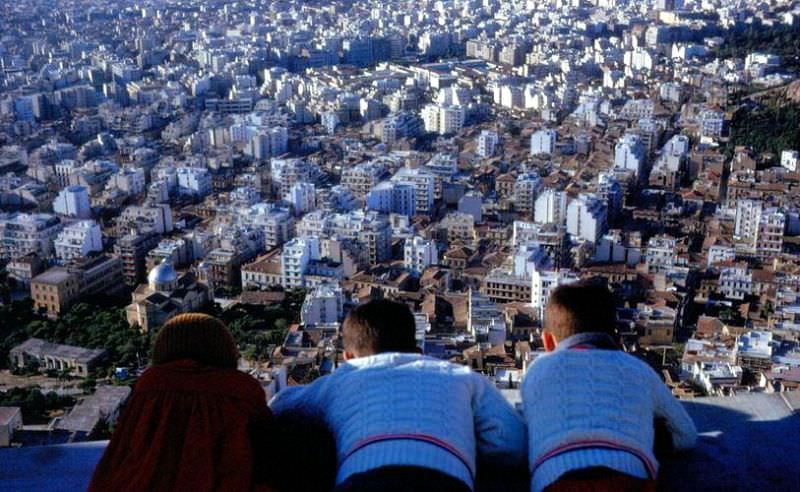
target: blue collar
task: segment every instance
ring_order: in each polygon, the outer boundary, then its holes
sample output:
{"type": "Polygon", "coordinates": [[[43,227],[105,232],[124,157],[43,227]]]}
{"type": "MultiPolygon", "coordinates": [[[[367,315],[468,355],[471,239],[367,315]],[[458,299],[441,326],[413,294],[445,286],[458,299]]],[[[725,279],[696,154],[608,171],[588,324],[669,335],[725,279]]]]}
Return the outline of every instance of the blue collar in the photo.
{"type": "Polygon", "coordinates": [[[586,333],[580,333],[569,337],[558,343],[556,350],[568,350],[573,349],[577,350],[586,349],[619,350],[619,346],[608,334],[597,332],[588,332],[586,333]]]}

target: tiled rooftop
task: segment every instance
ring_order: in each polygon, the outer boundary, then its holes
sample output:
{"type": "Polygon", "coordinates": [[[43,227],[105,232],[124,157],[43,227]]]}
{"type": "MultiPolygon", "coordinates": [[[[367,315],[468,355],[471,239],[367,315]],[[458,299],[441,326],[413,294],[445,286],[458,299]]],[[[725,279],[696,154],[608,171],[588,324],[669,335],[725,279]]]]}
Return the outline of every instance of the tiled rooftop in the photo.
{"type": "MultiPolygon", "coordinates": [[[[685,401],[685,406],[696,422],[701,435],[699,446],[695,451],[663,460],[661,472],[662,483],[667,490],[739,491],[781,491],[800,490],[800,476],[797,472],[797,464],[800,457],[800,441],[797,437],[800,429],[800,393],[782,394],[747,394],[730,397],[704,398],[685,401]]],[[[100,441],[85,443],[0,450],[0,491],[55,490],[64,491],[85,490],[93,470],[107,443],[100,441]]],[[[523,481],[491,478],[479,490],[503,491],[528,490],[523,481]]],[[[514,401],[514,392],[506,392],[514,401]]]]}

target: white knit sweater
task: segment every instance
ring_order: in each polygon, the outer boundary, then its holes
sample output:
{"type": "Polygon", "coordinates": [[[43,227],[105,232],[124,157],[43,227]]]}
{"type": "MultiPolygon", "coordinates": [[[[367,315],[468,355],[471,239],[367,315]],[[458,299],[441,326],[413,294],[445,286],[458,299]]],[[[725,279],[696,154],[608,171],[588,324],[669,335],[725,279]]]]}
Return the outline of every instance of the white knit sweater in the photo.
{"type": "Polygon", "coordinates": [[[461,480],[472,488],[476,464],[476,450],[484,459],[511,464],[525,463],[527,441],[524,421],[488,380],[466,367],[415,354],[399,353],[386,353],[352,360],[340,367],[330,375],[320,378],[309,385],[290,387],[276,395],[269,404],[274,412],[301,411],[319,418],[328,425],[334,434],[339,462],[337,483],[341,483],[351,475],[390,465],[420,466],[440,471],[461,480]]]}
{"type": "Polygon", "coordinates": [[[664,418],[672,435],[673,445],[678,449],[693,448],[697,438],[695,425],[682,406],[650,367],[639,360],[619,350],[574,350],[560,344],[557,350],[535,360],[525,376],[522,386],[523,407],[529,434],[529,465],[533,474],[531,491],[541,491],[567,472],[592,467],[606,467],[640,478],[654,478],[659,465],[653,455],[654,435],[654,417],[664,418]]]}

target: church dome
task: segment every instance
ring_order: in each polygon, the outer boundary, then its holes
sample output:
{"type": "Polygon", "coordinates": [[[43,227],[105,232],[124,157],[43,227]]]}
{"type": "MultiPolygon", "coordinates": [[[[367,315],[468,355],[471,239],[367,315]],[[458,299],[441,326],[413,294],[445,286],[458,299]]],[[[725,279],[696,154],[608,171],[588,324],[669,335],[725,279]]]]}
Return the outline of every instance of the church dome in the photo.
{"type": "Polygon", "coordinates": [[[177,273],[168,258],[165,258],[161,263],[153,268],[148,275],[148,282],[153,289],[157,290],[164,290],[162,286],[171,286],[177,279],[177,273]]]}

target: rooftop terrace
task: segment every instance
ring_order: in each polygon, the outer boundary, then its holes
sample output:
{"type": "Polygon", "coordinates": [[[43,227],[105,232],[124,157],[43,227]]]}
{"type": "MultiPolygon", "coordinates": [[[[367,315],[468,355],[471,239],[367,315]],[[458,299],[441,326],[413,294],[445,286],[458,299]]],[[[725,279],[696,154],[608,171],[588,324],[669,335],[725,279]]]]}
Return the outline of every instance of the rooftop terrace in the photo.
{"type": "MultiPolygon", "coordinates": [[[[732,397],[701,398],[683,402],[694,419],[701,434],[698,448],[692,452],[676,456],[662,462],[661,480],[667,490],[742,491],[750,492],[760,490],[781,491],[800,490],[800,476],[797,472],[797,464],[800,457],[800,392],[779,394],[745,394],[732,397]]],[[[54,490],[67,491],[85,490],[93,470],[107,443],[100,441],[84,443],[0,450],[0,491],[54,490]]],[[[524,483],[484,483],[479,490],[528,491],[524,483]]],[[[519,398],[513,392],[506,392],[511,401],[519,398]]]]}

